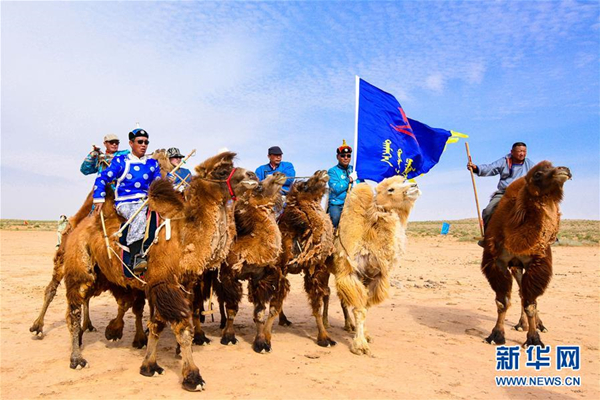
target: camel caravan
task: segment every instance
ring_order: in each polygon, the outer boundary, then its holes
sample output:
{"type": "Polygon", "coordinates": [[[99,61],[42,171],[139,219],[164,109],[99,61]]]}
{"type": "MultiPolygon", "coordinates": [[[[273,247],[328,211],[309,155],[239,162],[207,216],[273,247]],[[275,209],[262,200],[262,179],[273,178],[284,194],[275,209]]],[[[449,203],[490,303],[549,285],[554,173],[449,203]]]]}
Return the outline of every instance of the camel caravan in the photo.
{"type": "MultiPolygon", "coordinates": [[[[358,355],[370,353],[371,338],[366,329],[367,310],[389,298],[391,272],[399,267],[406,248],[406,228],[411,211],[421,193],[416,183],[401,176],[389,177],[373,187],[366,183],[358,183],[348,192],[337,231],[320,203],[328,189],[329,174],[321,169],[306,179],[275,173],[260,181],[255,173],[234,165],[235,153],[226,151],[207,159],[195,168],[196,173],[180,192],[167,178],[153,181],[147,193],[148,215],[154,215],[155,226],[142,250],[147,258],[147,266],[142,274],[128,274],[119,235],[127,221],[114,210],[115,195],[108,185],[101,215],[91,213],[92,193],[88,196],[80,210],[69,220],[70,224],[55,255],[52,279],[45,290],[42,311],[29,330],[43,338],[44,316],[61,280],[65,282],[67,303],[67,324],[71,337],[70,367],[76,369],[88,366],[82,347],[83,332],[96,330],[89,318],[90,299],[109,290],[117,301],[117,314],[104,330],[107,340],[122,339],[125,313],[132,308],[136,318],[134,348],[148,347],[140,367],[140,375],[151,376],[164,373],[158,362],[157,345],[162,332],[168,324],[174,333],[182,360],[182,387],[189,391],[203,390],[205,384],[192,353],[192,345],[210,343],[202,328],[205,312],[204,302],[215,294],[221,309],[221,345],[237,344],[234,322],[243,296],[242,283],[247,280],[248,299],[252,304],[256,334],[251,348],[258,353],[269,353],[277,346],[272,330],[276,317],[281,325],[291,325],[282,308],[291,286],[287,274],[301,274],[318,333],[316,344],[325,347],[337,345],[328,333],[329,281],[332,274],[345,317],[345,328],[355,334],[349,350],[358,355]],[[282,197],[282,187],[289,178],[296,178],[286,197],[282,197]],[[146,300],[150,309],[145,328],[143,316],[146,300]]],[[[541,345],[538,330],[545,331],[537,312],[537,298],[544,292],[552,273],[550,245],[556,237],[560,216],[558,204],[562,198],[562,185],[571,175],[568,169],[542,162],[508,189],[486,231],[482,270],[496,293],[498,321],[487,342],[504,344],[504,318],[510,303],[511,273],[519,283],[523,314],[519,328],[527,331],[526,345],[541,345]]],[[[163,177],[173,169],[162,150],[154,153],[163,177]]]]}

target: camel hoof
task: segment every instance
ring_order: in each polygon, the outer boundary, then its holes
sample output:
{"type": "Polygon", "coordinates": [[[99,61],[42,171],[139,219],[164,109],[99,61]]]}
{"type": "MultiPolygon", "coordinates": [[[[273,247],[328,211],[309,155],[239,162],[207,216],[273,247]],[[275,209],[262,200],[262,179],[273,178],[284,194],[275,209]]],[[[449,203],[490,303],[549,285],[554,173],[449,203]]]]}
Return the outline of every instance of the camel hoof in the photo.
{"type": "Polygon", "coordinates": [[[204,332],[198,332],[194,334],[194,336],[193,343],[197,345],[202,345],[202,346],[210,344],[211,340],[208,338],[206,336],[204,332]]]}
{"type": "Polygon", "coordinates": [[[84,330],[88,329],[87,330],[90,332],[97,332],[97,330],[94,326],[90,324],[91,325],[87,325],[89,326],[85,329],[84,330]]]}
{"type": "Polygon", "coordinates": [[[352,353],[356,355],[366,355],[370,356],[371,354],[369,347],[366,344],[361,346],[355,345],[353,345],[350,350],[351,350],[352,353]]]}
{"type": "Polygon", "coordinates": [[[336,345],[338,343],[328,337],[327,338],[320,340],[317,341],[317,344],[322,347],[331,347],[336,345]]]}
{"type": "Polygon", "coordinates": [[[539,323],[538,325],[537,323],[537,328],[540,332],[545,333],[549,332],[548,331],[547,329],[543,324],[539,323]]]}
{"type": "Polygon", "coordinates": [[[271,344],[269,343],[264,339],[255,339],[255,340],[253,344],[253,350],[257,353],[261,354],[262,353],[269,353],[272,351],[271,344]]]}
{"type": "Polygon", "coordinates": [[[182,387],[186,390],[191,392],[200,391],[204,390],[205,382],[201,377],[198,371],[193,371],[188,374],[184,379],[182,383],[182,387]]]}
{"type": "Polygon", "coordinates": [[[34,322],[34,323],[29,329],[30,332],[34,333],[35,336],[40,336],[38,337],[43,338],[43,323],[41,323],[37,321],[34,322]]]}
{"type": "Polygon", "coordinates": [[[141,349],[147,345],[147,338],[148,337],[144,336],[139,338],[138,337],[134,338],[134,340],[132,343],[132,347],[139,349],[141,349]]]}
{"type": "Polygon", "coordinates": [[[84,358],[80,357],[72,357],[70,361],[70,368],[73,369],[82,369],[89,365],[88,363],[84,358]]]}
{"type": "Polygon", "coordinates": [[[279,318],[278,325],[280,326],[284,326],[288,327],[292,325],[292,322],[290,321],[286,318],[279,318]]]}
{"type": "Polygon", "coordinates": [[[155,375],[155,374],[162,375],[163,375],[164,371],[165,370],[156,363],[151,363],[147,365],[143,364],[140,368],[140,374],[147,377],[151,377],[155,375]]]}
{"type": "Polygon", "coordinates": [[[523,345],[524,349],[530,346],[540,346],[544,349],[545,345],[541,340],[539,334],[536,332],[534,335],[530,336],[528,335],[526,342],[523,345]]]}
{"type": "Polygon", "coordinates": [[[355,326],[352,324],[346,324],[343,329],[348,332],[352,333],[355,332],[355,326]]]}
{"type": "Polygon", "coordinates": [[[235,336],[235,334],[223,334],[222,339],[221,337],[220,343],[223,345],[235,345],[239,342],[238,341],[235,336]]]}
{"type": "Polygon", "coordinates": [[[117,323],[113,321],[109,322],[109,323],[105,330],[105,338],[110,341],[116,341],[122,338],[123,334],[123,329],[124,325],[122,324],[117,323]]]}
{"type": "Polygon", "coordinates": [[[514,327],[515,330],[521,332],[529,330],[527,326],[524,326],[520,324],[516,325],[514,327]]]}
{"type": "Polygon", "coordinates": [[[499,330],[493,330],[492,332],[485,340],[488,344],[497,345],[502,345],[506,343],[505,339],[504,332],[503,332],[499,330]]]}

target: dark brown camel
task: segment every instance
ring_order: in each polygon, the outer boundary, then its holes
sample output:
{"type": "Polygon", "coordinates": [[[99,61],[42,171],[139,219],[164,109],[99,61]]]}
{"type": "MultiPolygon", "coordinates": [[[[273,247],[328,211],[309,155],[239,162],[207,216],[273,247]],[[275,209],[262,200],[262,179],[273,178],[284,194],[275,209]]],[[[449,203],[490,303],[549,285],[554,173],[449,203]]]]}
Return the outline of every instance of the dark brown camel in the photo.
{"type": "MultiPolygon", "coordinates": [[[[324,321],[325,304],[330,294],[328,283],[333,260],[333,227],[330,219],[321,206],[321,199],[326,191],[329,178],[326,171],[322,170],[317,172],[306,181],[297,181],[292,186],[286,200],[287,204],[279,221],[279,226],[283,240],[283,251],[278,263],[283,275],[304,273],[304,288],[307,294],[318,328],[317,345],[325,347],[337,344],[328,335],[324,321]]],[[[283,314],[280,318],[280,324],[290,324],[283,314]]],[[[287,293],[283,293],[280,297],[282,301],[287,293]]],[[[276,305],[281,311],[281,304],[276,305]]]]}
{"type": "Polygon", "coordinates": [[[527,338],[523,346],[536,345],[544,346],[536,329],[545,330],[538,315],[537,306],[537,298],[543,294],[549,283],[552,275],[552,257],[551,244],[555,242],[560,220],[559,204],[563,197],[563,185],[572,175],[567,167],[554,167],[549,161],[543,161],[532,168],[525,177],[520,178],[510,185],[492,217],[485,232],[483,257],[481,267],[484,274],[495,292],[498,317],[496,324],[486,341],[493,344],[505,344],[504,320],[510,304],[512,281],[511,271],[519,286],[523,313],[527,316],[517,326],[527,330],[527,338]]]}
{"type": "Polygon", "coordinates": [[[287,177],[280,173],[275,173],[264,180],[255,188],[246,191],[240,198],[235,207],[236,238],[226,260],[222,265],[219,275],[220,283],[214,281],[219,300],[226,310],[226,319],[221,341],[225,345],[237,343],[233,324],[242,296],[242,287],[241,280],[248,280],[249,300],[254,303],[254,320],[257,330],[252,349],[258,353],[271,351],[271,335],[272,325],[278,311],[273,304],[273,297],[279,293],[279,285],[282,281],[281,271],[274,265],[281,252],[281,236],[275,217],[275,207],[281,207],[280,191],[287,177]],[[269,304],[269,310],[267,314],[267,304],[269,304]]]}

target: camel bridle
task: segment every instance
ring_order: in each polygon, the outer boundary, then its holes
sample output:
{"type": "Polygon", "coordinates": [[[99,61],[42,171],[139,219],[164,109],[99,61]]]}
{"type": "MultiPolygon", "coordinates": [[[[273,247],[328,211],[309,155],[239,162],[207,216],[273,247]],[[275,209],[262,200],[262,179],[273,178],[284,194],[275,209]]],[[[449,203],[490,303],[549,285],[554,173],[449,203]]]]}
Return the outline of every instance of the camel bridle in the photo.
{"type": "Polygon", "coordinates": [[[226,181],[227,187],[232,200],[237,202],[237,198],[235,194],[231,185],[231,179],[237,169],[238,168],[233,168],[226,181]]]}

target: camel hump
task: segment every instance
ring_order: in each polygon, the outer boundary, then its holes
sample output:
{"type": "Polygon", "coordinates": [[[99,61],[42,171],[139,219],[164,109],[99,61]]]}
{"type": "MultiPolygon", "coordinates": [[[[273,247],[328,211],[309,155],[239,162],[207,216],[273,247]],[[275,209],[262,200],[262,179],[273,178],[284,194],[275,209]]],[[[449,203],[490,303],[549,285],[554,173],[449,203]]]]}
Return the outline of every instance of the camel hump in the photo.
{"type": "Polygon", "coordinates": [[[345,204],[344,209],[348,208],[350,210],[357,212],[365,211],[369,209],[373,203],[374,194],[372,188],[366,183],[360,183],[353,188],[347,197],[345,204]]]}

